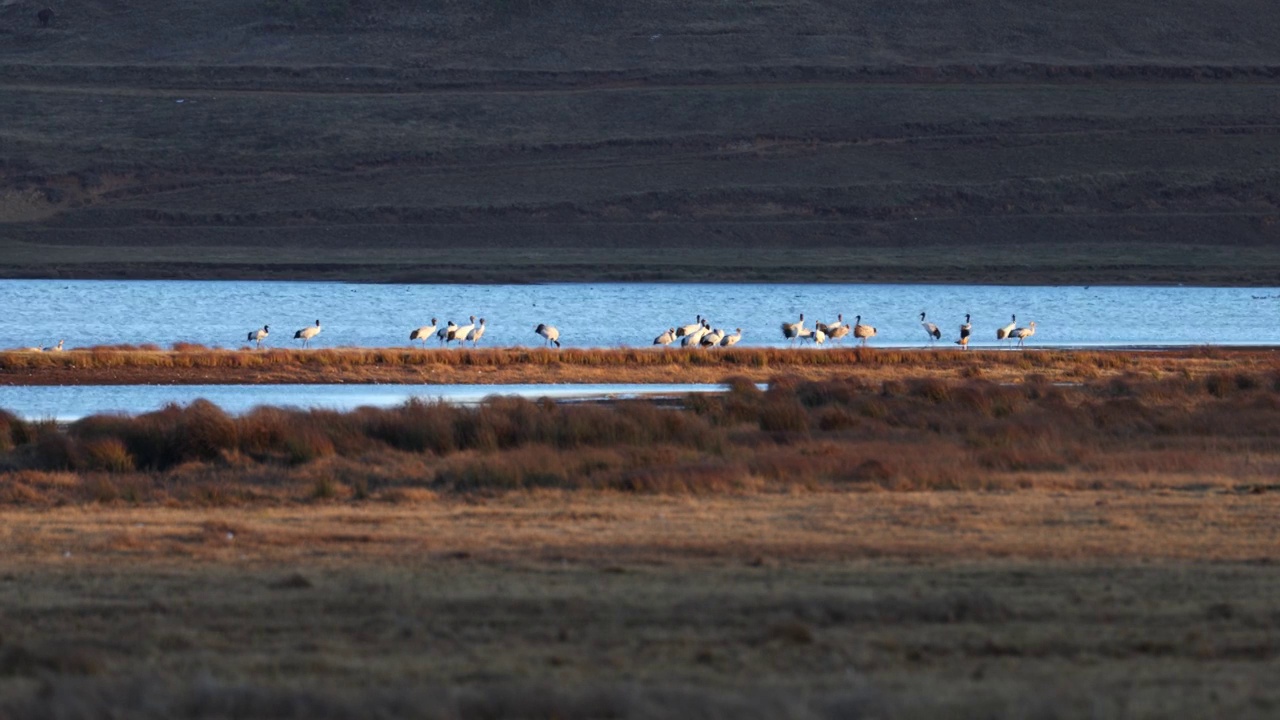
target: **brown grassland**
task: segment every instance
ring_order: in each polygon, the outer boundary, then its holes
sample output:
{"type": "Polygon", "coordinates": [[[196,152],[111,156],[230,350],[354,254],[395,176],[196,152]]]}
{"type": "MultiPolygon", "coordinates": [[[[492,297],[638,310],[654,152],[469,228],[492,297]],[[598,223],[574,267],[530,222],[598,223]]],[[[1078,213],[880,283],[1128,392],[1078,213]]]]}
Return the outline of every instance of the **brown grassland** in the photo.
{"type": "Polygon", "coordinates": [[[92,417],[64,426],[0,418],[0,717],[435,718],[1270,717],[1280,708],[1280,616],[1273,601],[1280,588],[1280,368],[1205,373],[1119,373],[1064,386],[1031,372],[1016,383],[921,375],[871,381],[851,373],[814,381],[777,376],[765,391],[738,377],[723,395],[689,396],[679,404],[632,401],[604,404],[492,399],[474,408],[426,404],[344,413],[263,408],[235,418],[202,401],[134,417],[92,417]]]}
{"type": "Polygon", "coordinates": [[[854,374],[868,382],[929,376],[943,378],[980,378],[1000,382],[1022,382],[1029,374],[1054,382],[1081,382],[1128,373],[1156,378],[1172,375],[1189,379],[1219,373],[1274,371],[1280,364],[1280,356],[1274,348],[1234,348],[1212,347],[1154,350],[978,350],[966,351],[840,347],[818,349],[742,348],[689,351],[682,349],[572,349],[554,350],[515,348],[458,349],[348,348],[317,350],[219,350],[183,343],[165,351],[156,346],[108,346],[53,353],[0,351],[0,385],[50,385],[322,383],[533,384],[556,383],[717,383],[732,375],[763,383],[780,374],[807,380],[854,374]]]}

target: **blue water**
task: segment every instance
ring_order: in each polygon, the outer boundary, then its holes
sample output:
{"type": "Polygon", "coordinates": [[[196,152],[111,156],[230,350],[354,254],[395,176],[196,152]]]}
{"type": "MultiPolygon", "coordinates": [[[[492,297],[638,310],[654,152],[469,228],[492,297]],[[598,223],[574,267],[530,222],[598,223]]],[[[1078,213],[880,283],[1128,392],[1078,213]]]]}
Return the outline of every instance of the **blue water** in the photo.
{"type": "Polygon", "coordinates": [[[648,284],[640,283],[516,285],[383,285],[301,282],[219,281],[103,281],[3,280],[0,289],[0,348],[49,346],[64,338],[69,348],[103,344],[192,342],[217,347],[243,347],[247,332],[268,323],[271,327],[270,346],[294,347],[293,332],[320,319],[324,329],[312,344],[317,347],[407,345],[410,330],[436,318],[464,323],[470,314],[488,319],[482,346],[534,346],[542,341],[533,331],[538,322],[558,326],[565,347],[647,346],[667,327],[692,323],[696,314],[708,316],[715,327],[743,329],[743,346],[784,345],[779,326],[804,312],[808,323],[834,320],[838,312],[851,322],[856,314],[879,329],[873,346],[922,346],[927,339],[917,320],[922,310],[943,329],[945,341],[954,339],[965,312],[973,315],[973,347],[995,344],[994,331],[1016,313],[1020,324],[1037,321],[1033,346],[1280,345],[1280,288],[967,286],[927,285],[648,284]]]}
{"type": "Polygon", "coordinates": [[[242,413],[260,405],[348,410],[363,406],[388,407],[399,405],[414,397],[429,401],[442,400],[459,404],[474,404],[492,395],[518,396],[564,400],[616,399],[633,397],[678,396],[693,392],[715,392],[723,389],[721,385],[707,384],[633,385],[629,384],[579,384],[575,385],[202,385],[172,386],[146,385],[102,386],[0,386],[0,407],[25,419],[72,421],[88,415],[103,413],[122,413],[133,414],[155,410],[169,403],[185,404],[197,398],[207,399],[231,413],[242,413]]]}

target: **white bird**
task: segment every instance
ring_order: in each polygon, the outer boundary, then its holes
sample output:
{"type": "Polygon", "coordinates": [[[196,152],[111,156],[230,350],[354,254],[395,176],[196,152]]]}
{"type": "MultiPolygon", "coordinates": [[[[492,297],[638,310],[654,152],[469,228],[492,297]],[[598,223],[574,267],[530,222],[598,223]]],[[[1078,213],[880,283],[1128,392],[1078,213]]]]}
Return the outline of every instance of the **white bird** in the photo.
{"type": "Polygon", "coordinates": [[[932,343],[941,338],[941,331],[934,323],[926,321],[926,312],[921,312],[920,317],[921,325],[929,337],[929,342],[932,343]]]}
{"type": "Polygon", "coordinates": [[[701,315],[699,314],[695,323],[677,328],[675,332],[675,337],[678,338],[688,335],[700,329],[703,325],[704,321],[701,315]]]}
{"type": "Polygon", "coordinates": [[[816,345],[820,345],[824,343],[827,338],[827,334],[821,329],[819,328],[812,331],[811,338],[816,345]]]}
{"type": "Polygon", "coordinates": [[[450,320],[444,328],[440,328],[436,333],[436,337],[442,345],[446,344],[453,336],[457,328],[456,324],[450,320]]]}
{"type": "Polygon", "coordinates": [[[1017,338],[1019,347],[1024,347],[1025,339],[1035,335],[1036,321],[1031,321],[1027,327],[1016,328],[1010,335],[1010,337],[1017,338]]]}
{"type": "Polygon", "coordinates": [[[706,347],[713,347],[718,346],[727,333],[720,329],[715,329],[710,332],[703,335],[700,341],[701,346],[706,347]]]}
{"type": "Polygon", "coordinates": [[[294,339],[303,339],[304,343],[304,348],[309,346],[309,341],[321,332],[321,324],[319,319],[317,319],[315,325],[298,330],[294,335],[294,339]]]}
{"type": "Polygon", "coordinates": [[[476,316],[469,316],[469,324],[456,327],[452,333],[445,339],[448,341],[459,341],[462,345],[475,327],[476,316]]]}
{"type": "Polygon", "coordinates": [[[247,341],[254,341],[257,348],[260,348],[262,341],[268,337],[269,333],[269,325],[264,325],[263,327],[257,330],[251,331],[247,334],[247,341]]]}
{"type": "Polygon", "coordinates": [[[798,322],[792,323],[785,322],[781,324],[782,332],[784,336],[789,342],[799,338],[807,337],[808,333],[804,331],[804,316],[801,312],[798,322]]]}
{"type": "Polygon", "coordinates": [[[411,343],[416,340],[421,340],[425,347],[426,341],[437,331],[437,319],[433,317],[429,326],[423,326],[411,331],[409,338],[411,343]]]}
{"type": "Polygon", "coordinates": [[[822,330],[830,337],[834,330],[844,325],[842,314],[838,314],[836,322],[830,323],[821,323],[821,322],[814,324],[817,328],[822,330]]]}
{"type": "Polygon", "coordinates": [[[972,326],[971,328],[970,314],[966,314],[964,323],[959,328],[960,335],[955,344],[959,345],[966,350],[969,342],[972,326]]]}
{"type": "Polygon", "coordinates": [[[1017,326],[1016,323],[1016,315],[1012,315],[1011,318],[1012,319],[1011,323],[1001,328],[997,328],[996,335],[997,340],[1008,340],[1017,326]]]}
{"type": "Polygon", "coordinates": [[[554,343],[557,348],[562,347],[559,338],[560,334],[557,328],[544,324],[540,324],[535,327],[535,332],[546,339],[547,344],[554,343]]]}
{"type": "Polygon", "coordinates": [[[60,340],[55,346],[40,348],[44,352],[62,352],[65,340],[60,340]]]}
{"type": "Polygon", "coordinates": [[[740,341],[742,336],[741,328],[737,328],[734,334],[725,335],[720,342],[721,347],[731,347],[740,341]]]}
{"type": "Polygon", "coordinates": [[[671,344],[676,338],[676,332],[675,328],[669,328],[669,329],[654,339],[653,344],[666,346],[671,344]]]}
{"type": "Polygon", "coordinates": [[[682,346],[687,347],[698,347],[702,339],[710,330],[705,318],[701,327],[691,333],[685,335],[682,339],[682,346]]]}
{"type": "Polygon", "coordinates": [[[867,344],[867,340],[878,333],[875,327],[861,324],[861,317],[859,314],[855,319],[853,334],[855,338],[861,339],[863,347],[867,344]]]}
{"type": "Polygon", "coordinates": [[[473,343],[474,348],[485,332],[485,319],[480,317],[479,324],[474,329],[468,332],[464,339],[473,343]]]}

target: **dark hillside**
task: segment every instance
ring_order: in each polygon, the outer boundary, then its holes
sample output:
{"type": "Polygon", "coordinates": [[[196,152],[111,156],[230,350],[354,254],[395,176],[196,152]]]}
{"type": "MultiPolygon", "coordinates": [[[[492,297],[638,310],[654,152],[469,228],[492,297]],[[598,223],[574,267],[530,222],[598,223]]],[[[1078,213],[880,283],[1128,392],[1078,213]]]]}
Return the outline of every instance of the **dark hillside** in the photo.
{"type": "Polygon", "coordinates": [[[496,0],[480,3],[391,0],[228,0],[200,3],[118,0],[55,4],[51,27],[40,28],[34,2],[0,2],[0,273],[12,276],[170,276],[492,280],[608,278],[1280,283],[1280,4],[1260,0],[1033,3],[1015,2],[604,2],[580,0],[496,0]]]}

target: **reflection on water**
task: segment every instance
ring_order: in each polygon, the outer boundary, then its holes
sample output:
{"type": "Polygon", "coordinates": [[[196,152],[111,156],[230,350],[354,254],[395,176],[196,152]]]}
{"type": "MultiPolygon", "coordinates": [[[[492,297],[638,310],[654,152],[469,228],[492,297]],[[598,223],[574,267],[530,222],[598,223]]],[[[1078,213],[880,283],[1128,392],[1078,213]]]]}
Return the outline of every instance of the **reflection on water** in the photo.
{"type": "Polygon", "coordinates": [[[36,386],[24,387],[0,386],[0,407],[26,419],[70,421],[89,415],[101,413],[139,413],[155,410],[169,403],[186,403],[198,398],[207,399],[231,413],[241,413],[261,405],[348,410],[363,406],[388,407],[401,404],[412,398],[467,404],[495,395],[561,399],[597,399],[645,396],[676,396],[693,392],[714,392],[724,389],[719,385],[695,384],[578,384],[574,385],[212,385],[36,386]]]}
{"type": "Polygon", "coordinates": [[[1050,287],[923,285],[654,284],[644,283],[518,285],[381,285],[302,282],[220,281],[96,281],[0,280],[0,348],[52,345],[64,337],[70,348],[97,344],[194,342],[219,347],[244,347],[248,331],[270,325],[269,346],[295,347],[294,332],[321,319],[324,329],[312,343],[315,347],[408,345],[409,332],[435,318],[467,324],[470,314],[487,320],[484,345],[540,345],[533,328],[541,322],[558,326],[565,347],[647,346],[666,328],[694,322],[695,315],[705,315],[718,327],[743,330],[742,345],[783,345],[779,325],[804,313],[808,322],[833,320],[841,312],[849,322],[859,314],[879,331],[873,343],[879,346],[920,346],[927,342],[917,316],[923,311],[944,331],[944,342],[953,340],[966,312],[973,315],[973,347],[995,344],[994,331],[1017,313],[1019,324],[1037,321],[1035,346],[1179,345],[1220,344],[1280,344],[1280,288],[1118,287],[1050,287]]]}

